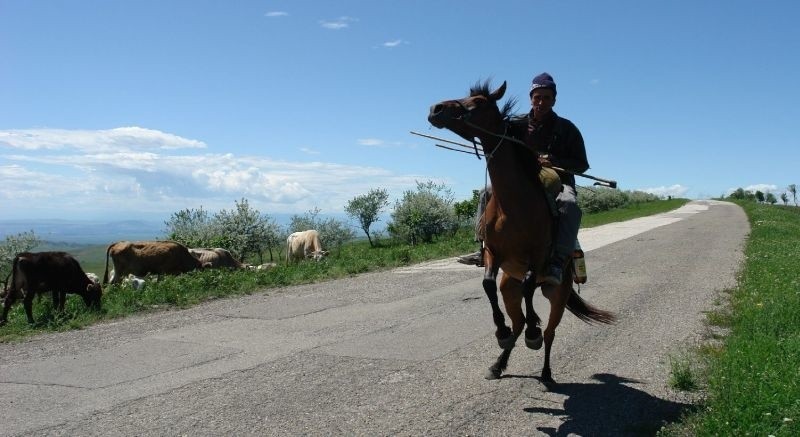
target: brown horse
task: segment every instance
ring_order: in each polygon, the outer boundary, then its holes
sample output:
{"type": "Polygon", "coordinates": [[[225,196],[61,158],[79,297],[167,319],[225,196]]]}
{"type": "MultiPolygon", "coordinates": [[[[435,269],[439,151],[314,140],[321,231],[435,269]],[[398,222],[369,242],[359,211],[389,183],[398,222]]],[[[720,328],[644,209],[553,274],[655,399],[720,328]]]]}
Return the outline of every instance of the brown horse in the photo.
{"type": "MultiPolygon", "coordinates": [[[[540,168],[537,153],[520,141],[526,134],[527,125],[509,122],[513,101],[506,103],[501,111],[497,104],[507,90],[505,81],[497,90],[490,91],[488,80],[471,88],[469,97],[439,102],[431,107],[428,119],[433,126],[447,129],[469,141],[479,140],[485,156],[493,193],[486,207],[482,221],[485,269],[483,287],[491,305],[498,343],[503,351],[486,376],[489,380],[499,378],[507,366],[511,350],[526,323],[525,337],[526,345],[533,349],[540,349],[544,341],[545,355],[541,378],[546,383],[553,383],[550,365],[550,353],[556,330],[566,308],[582,320],[587,322],[614,323],[613,314],[596,308],[585,302],[572,288],[572,279],[568,273],[558,287],[544,285],[541,290],[550,303],[550,313],[544,334],[539,326],[541,321],[534,310],[532,300],[535,289],[542,284],[541,277],[550,254],[554,224],[544,189],[538,175],[540,168]],[[500,282],[500,288],[507,314],[513,324],[509,330],[498,302],[496,281],[500,267],[504,273],[500,282]],[[525,304],[524,314],[522,308],[523,297],[525,304]]],[[[564,271],[572,271],[569,259],[564,271]]]]}

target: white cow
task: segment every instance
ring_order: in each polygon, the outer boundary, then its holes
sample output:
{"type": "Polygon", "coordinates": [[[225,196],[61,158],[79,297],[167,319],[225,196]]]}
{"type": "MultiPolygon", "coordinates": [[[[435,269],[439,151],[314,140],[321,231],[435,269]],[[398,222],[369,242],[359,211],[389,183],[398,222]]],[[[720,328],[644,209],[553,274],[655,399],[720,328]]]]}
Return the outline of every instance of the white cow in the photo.
{"type": "Polygon", "coordinates": [[[329,253],[326,251],[322,250],[318,231],[314,230],[308,230],[304,231],[292,233],[287,239],[287,262],[301,260],[305,258],[309,258],[318,261],[329,253]]]}

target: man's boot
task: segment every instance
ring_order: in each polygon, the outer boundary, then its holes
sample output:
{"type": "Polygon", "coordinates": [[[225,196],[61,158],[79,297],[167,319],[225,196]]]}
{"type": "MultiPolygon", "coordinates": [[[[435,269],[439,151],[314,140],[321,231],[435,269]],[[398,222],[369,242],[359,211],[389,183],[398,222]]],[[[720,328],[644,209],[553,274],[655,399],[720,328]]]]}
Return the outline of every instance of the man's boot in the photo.
{"type": "Polygon", "coordinates": [[[564,263],[565,258],[561,257],[557,255],[553,255],[548,266],[547,272],[544,278],[544,282],[550,285],[556,286],[560,285],[563,279],[564,263]]]}
{"type": "Polygon", "coordinates": [[[457,258],[457,262],[468,265],[475,265],[479,267],[484,267],[483,256],[483,247],[480,250],[474,253],[466,255],[461,256],[457,258]]]}

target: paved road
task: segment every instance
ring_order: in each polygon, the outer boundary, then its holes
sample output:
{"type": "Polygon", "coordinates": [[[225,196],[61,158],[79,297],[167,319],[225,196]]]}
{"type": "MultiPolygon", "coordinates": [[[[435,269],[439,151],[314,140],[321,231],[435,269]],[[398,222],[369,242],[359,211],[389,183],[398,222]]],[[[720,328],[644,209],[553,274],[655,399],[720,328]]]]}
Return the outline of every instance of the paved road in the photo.
{"type": "MultiPolygon", "coordinates": [[[[494,340],[490,309],[480,285],[481,270],[446,260],[318,284],[285,288],[243,298],[219,300],[192,309],[140,316],[72,332],[43,335],[18,344],[0,344],[0,435],[543,435],[651,435],[663,420],[674,420],[693,398],[668,388],[669,358],[701,340],[708,331],[702,322],[704,312],[713,309],[721,291],[732,286],[749,226],[742,209],[725,202],[695,201],[671,213],[585,230],[580,237],[586,252],[590,280],[581,295],[597,306],[617,312],[619,322],[612,326],[590,327],[567,313],[559,329],[553,351],[553,376],[559,384],[549,392],[538,379],[544,352],[526,349],[521,341],[512,354],[507,377],[490,382],[482,375],[500,352],[494,340]]],[[[548,305],[537,290],[536,308],[546,318],[548,305]]]]}

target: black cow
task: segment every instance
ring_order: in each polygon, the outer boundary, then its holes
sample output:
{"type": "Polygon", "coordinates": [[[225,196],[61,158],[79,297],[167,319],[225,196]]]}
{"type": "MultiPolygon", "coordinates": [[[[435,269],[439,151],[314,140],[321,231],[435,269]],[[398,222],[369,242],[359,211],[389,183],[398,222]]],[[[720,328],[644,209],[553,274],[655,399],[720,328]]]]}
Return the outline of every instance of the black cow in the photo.
{"type": "Polygon", "coordinates": [[[0,326],[7,324],[7,316],[10,308],[18,298],[22,297],[27,318],[29,323],[33,324],[32,305],[35,295],[51,291],[54,307],[59,311],[63,311],[67,293],[72,293],[81,295],[87,307],[100,308],[102,292],[102,287],[89,279],[76,259],[66,252],[24,252],[17,254],[13,261],[10,285],[7,286],[7,290],[0,319],[0,326]]]}

